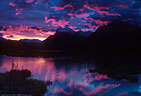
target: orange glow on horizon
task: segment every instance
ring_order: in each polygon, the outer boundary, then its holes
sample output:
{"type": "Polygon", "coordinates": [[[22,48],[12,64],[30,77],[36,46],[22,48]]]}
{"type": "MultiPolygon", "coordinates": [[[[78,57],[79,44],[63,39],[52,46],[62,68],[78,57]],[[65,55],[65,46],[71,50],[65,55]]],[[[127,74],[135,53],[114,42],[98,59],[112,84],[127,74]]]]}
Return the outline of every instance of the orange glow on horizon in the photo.
{"type": "Polygon", "coordinates": [[[36,27],[39,29],[33,28],[31,28],[35,26],[25,25],[21,25],[17,27],[14,27],[10,26],[5,30],[1,30],[0,33],[4,34],[3,35],[3,38],[11,40],[15,40],[26,39],[38,39],[42,41],[49,37],[50,35],[54,35],[55,32],[51,31],[47,31],[47,32],[42,29],[42,27],[36,27]]]}
{"type": "Polygon", "coordinates": [[[4,35],[3,38],[10,40],[15,40],[28,39],[38,39],[42,41],[46,39],[47,37],[46,38],[40,37],[29,37],[18,35],[14,36],[16,37],[10,38],[6,37],[9,35],[4,35]]]}

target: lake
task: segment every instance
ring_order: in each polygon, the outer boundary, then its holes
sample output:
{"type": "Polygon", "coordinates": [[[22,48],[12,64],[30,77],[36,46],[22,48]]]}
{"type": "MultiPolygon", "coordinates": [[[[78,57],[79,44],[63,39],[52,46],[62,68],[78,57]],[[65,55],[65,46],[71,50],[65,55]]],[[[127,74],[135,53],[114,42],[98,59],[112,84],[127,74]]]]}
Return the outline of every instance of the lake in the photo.
{"type": "Polygon", "coordinates": [[[8,71],[12,68],[12,62],[16,63],[15,64],[15,69],[29,69],[32,73],[32,78],[45,81],[52,81],[53,83],[52,85],[48,87],[48,92],[44,95],[47,96],[141,96],[141,75],[138,75],[139,81],[138,83],[131,83],[126,80],[123,80],[117,81],[105,75],[97,73],[90,73],[89,70],[92,69],[96,68],[94,60],[88,60],[84,58],[74,59],[76,58],[68,57],[51,58],[33,57],[14,57],[4,56],[0,56],[0,72],[2,73],[8,71]]]}

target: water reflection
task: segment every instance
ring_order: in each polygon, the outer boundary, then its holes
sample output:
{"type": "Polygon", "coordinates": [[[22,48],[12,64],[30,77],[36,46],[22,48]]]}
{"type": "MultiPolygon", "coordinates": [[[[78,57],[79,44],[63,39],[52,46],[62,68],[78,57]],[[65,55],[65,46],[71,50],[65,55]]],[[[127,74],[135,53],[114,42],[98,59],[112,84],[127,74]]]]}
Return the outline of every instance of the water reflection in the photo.
{"type": "MultiPolygon", "coordinates": [[[[127,81],[126,80],[118,81],[112,79],[106,75],[95,73],[89,73],[88,70],[93,67],[92,65],[94,62],[82,60],[73,60],[70,58],[31,58],[13,57],[1,56],[0,59],[0,72],[5,72],[10,70],[11,69],[13,60],[17,66],[15,66],[19,69],[30,69],[33,74],[32,78],[34,78],[40,80],[49,80],[53,82],[53,85],[50,86],[49,89],[48,93],[44,95],[53,96],[141,96],[141,80],[139,80],[139,83],[130,83],[127,81]]],[[[141,77],[140,75],[139,78],[141,77]]]]}

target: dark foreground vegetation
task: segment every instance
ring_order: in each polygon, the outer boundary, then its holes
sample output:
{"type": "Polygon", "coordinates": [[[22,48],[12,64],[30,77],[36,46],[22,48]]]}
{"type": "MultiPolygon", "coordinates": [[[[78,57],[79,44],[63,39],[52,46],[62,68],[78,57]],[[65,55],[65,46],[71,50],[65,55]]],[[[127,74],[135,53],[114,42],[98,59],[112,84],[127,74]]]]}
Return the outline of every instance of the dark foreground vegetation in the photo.
{"type": "Polygon", "coordinates": [[[47,86],[48,86],[52,83],[50,82],[45,82],[38,80],[33,79],[29,79],[30,75],[31,77],[31,72],[28,70],[11,70],[10,72],[2,73],[0,73],[0,95],[5,94],[4,96],[7,94],[11,94],[10,96],[12,96],[12,94],[17,94],[16,96],[18,96],[18,94],[22,94],[29,96],[41,96],[45,93],[47,92],[47,88],[46,90],[47,86]]]}

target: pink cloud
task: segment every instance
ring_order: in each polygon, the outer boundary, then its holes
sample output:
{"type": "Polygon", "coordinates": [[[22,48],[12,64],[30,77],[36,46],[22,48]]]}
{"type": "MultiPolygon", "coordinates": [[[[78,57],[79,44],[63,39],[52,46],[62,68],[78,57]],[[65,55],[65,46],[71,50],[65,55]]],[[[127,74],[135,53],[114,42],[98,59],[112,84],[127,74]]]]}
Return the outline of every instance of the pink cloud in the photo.
{"type": "MultiPolygon", "coordinates": [[[[68,87],[73,91],[73,88],[75,88],[81,91],[81,93],[82,91],[84,95],[89,96],[99,94],[100,96],[105,93],[110,89],[115,88],[120,86],[120,84],[106,84],[106,85],[102,83],[97,87],[89,92],[83,89],[86,88],[89,86],[88,83],[84,82],[75,82],[71,81],[68,83],[68,87]]],[[[99,77],[94,78],[98,80],[100,79],[103,78],[108,78],[106,77],[101,76],[99,77]]],[[[89,76],[92,74],[88,74],[84,77],[86,77],[85,79],[86,79],[88,75],[89,76]]],[[[64,91],[62,90],[58,92],[63,92],[64,94],[64,91]]]]}
{"type": "Polygon", "coordinates": [[[55,6],[50,8],[54,8],[56,10],[63,10],[68,7],[74,7],[70,4],[68,4],[62,7],[59,7],[55,6]]]}
{"type": "MultiPolygon", "coordinates": [[[[71,20],[72,19],[76,16],[77,17],[89,16],[89,14],[88,13],[76,14],[78,12],[73,13],[69,13],[66,15],[71,16],[71,20]]],[[[79,9],[81,10],[77,10],[81,12],[85,10],[83,9],[79,9]]]]}
{"type": "Polygon", "coordinates": [[[73,16],[74,16],[73,13],[69,13],[66,15],[73,16]]]}
{"type": "MultiPolygon", "coordinates": [[[[73,82],[72,79],[67,85],[71,90],[68,92],[63,89],[59,88],[55,88],[53,91],[53,93],[62,93],[66,95],[72,95],[74,89],[76,89],[82,92],[85,96],[89,96],[99,94],[100,96],[105,93],[109,90],[120,86],[120,84],[105,84],[101,83],[99,86],[95,87],[95,89],[90,90],[92,91],[86,91],[85,88],[87,88],[89,85],[89,83],[85,82],[80,82],[82,81],[77,82],[73,82]]],[[[108,78],[104,76],[98,76],[100,77],[95,77],[95,79],[100,80],[98,79],[104,78],[108,78]]],[[[86,77],[91,75],[89,74],[87,74],[86,77]]]]}
{"type": "Polygon", "coordinates": [[[71,17],[72,20],[74,18],[74,14],[72,13],[71,13],[66,14],[71,17]]]}
{"type": "Polygon", "coordinates": [[[68,92],[63,89],[55,88],[54,91],[54,93],[62,93],[66,95],[71,95],[72,93],[73,92],[68,92]]]}
{"type": "Polygon", "coordinates": [[[18,15],[22,13],[23,9],[24,8],[16,8],[16,15],[18,15]]]}
{"type": "Polygon", "coordinates": [[[69,26],[69,28],[73,29],[74,31],[78,31],[80,30],[76,29],[78,27],[74,26],[69,26]]]}
{"type": "Polygon", "coordinates": [[[124,19],[124,21],[129,21],[134,19],[132,18],[128,18],[124,19]]]}
{"type": "Polygon", "coordinates": [[[99,75],[95,76],[94,78],[92,78],[90,82],[96,80],[108,79],[108,76],[106,75],[99,75]]]}
{"type": "Polygon", "coordinates": [[[111,8],[107,7],[105,7],[94,5],[87,4],[89,3],[87,1],[86,4],[85,3],[84,8],[88,8],[87,9],[96,11],[101,14],[104,14],[114,16],[122,16],[118,13],[111,13],[107,11],[103,11],[103,10],[107,10],[111,8]]]}
{"type": "Polygon", "coordinates": [[[38,0],[34,3],[37,4],[38,4],[44,0],[38,0]]]}
{"type": "Polygon", "coordinates": [[[97,13],[104,14],[114,16],[122,16],[118,13],[110,13],[107,11],[96,10],[99,12],[97,13]]]}
{"type": "Polygon", "coordinates": [[[84,11],[84,9],[80,9],[79,11],[84,11]]]}
{"type": "Polygon", "coordinates": [[[96,20],[97,19],[89,18],[84,18],[84,20],[81,20],[86,24],[84,25],[88,25],[90,28],[97,29],[99,26],[104,25],[110,22],[108,21],[96,20]],[[97,25],[98,23],[98,26],[94,25],[93,24],[94,21],[97,25]]]}
{"type": "Polygon", "coordinates": [[[107,21],[97,20],[92,18],[88,18],[91,22],[95,22],[96,24],[103,25],[109,23],[109,21],[107,21]]]}
{"type": "Polygon", "coordinates": [[[85,5],[84,3],[84,8],[86,8],[90,10],[95,10],[95,8],[94,7],[89,5],[87,1],[85,5]]]}
{"type": "Polygon", "coordinates": [[[83,28],[80,30],[85,31],[94,31],[94,29],[93,28],[89,29],[91,28],[83,28]]]}
{"type": "Polygon", "coordinates": [[[57,20],[53,19],[48,19],[48,17],[45,17],[45,23],[49,23],[50,21],[55,22],[57,20]]]}
{"type": "Polygon", "coordinates": [[[47,35],[53,35],[57,32],[49,31],[45,33],[49,34],[47,35]]]}
{"type": "Polygon", "coordinates": [[[35,0],[26,0],[27,3],[33,2],[35,0]]]}
{"type": "Polygon", "coordinates": [[[82,17],[89,16],[89,14],[87,13],[83,13],[81,14],[77,14],[74,16],[78,17],[82,17]]]}
{"type": "Polygon", "coordinates": [[[90,10],[106,10],[107,9],[108,11],[109,7],[106,7],[94,5],[87,4],[89,3],[87,1],[85,5],[84,3],[84,8],[86,8],[90,10]]]}
{"type": "Polygon", "coordinates": [[[126,93],[121,93],[114,96],[126,96],[124,95],[128,96],[128,92],[124,92],[126,93]]]}
{"type": "Polygon", "coordinates": [[[110,78],[106,75],[98,74],[99,73],[96,73],[92,74],[86,74],[83,78],[84,81],[93,82],[91,81],[98,80],[106,79],[110,78]],[[90,76],[95,74],[97,76],[93,77],[92,76],[90,76]]]}
{"type": "Polygon", "coordinates": [[[95,6],[95,9],[98,10],[106,10],[111,9],[107,7],[95,6]]]}
{"type": "Polygon", "coordinates": [[[90,92],[83,91],[86,96],[94,95],[98,94],[102,94],[101,95],[107,92],[106,90],[109,88],[115,88],[120,86],[120,84],[105,84],[107,85],[100,84],[96,89],[90,92]]]}
{"type": "Polygon", "coordinates": [[[8,4],[13,7],[17,6],[14,4],[16,3],[11,2],[8,4]]]}
{"type": "Polygon", "coordinates": [[[118,4],[120,5],[117,5],[118,7],[127,8],[129,7],[128,3],[127,5],[118,4]]]}
{"type": "MultiPolygon", "coordinates": [[[[16,14],[17,15],[21,14],[23,10],[23,8],[15,8],[16,14]]],[[[16,4],[12,2],[10,2],[9,5],[13,7],[16,7],[16,4]]]]}
{"type": "Polygon", "coordinates": [[[80,82],[77,84],[82,87],[88,87],[88,83],[84,83],[80,82]]]}
{"type": "Polygon", "coordinates": [[[35,26],[29,25],[21,25],[16,27],[9,26],[8,25],[6,30],[2,30],[3,35],[4,33],[4,38],[14,40],[18,40],[26,38],[29,39],[38,39],[43,40],[47,38],[49,36],[54,34],[56,32],[50,31],[46,32],[41,28],[43,27],[36,26],[40,29],[37,29],[39,30],[31,28],[35,26]],[[15,37],[12,37],[13,36],[15,37]]]}
{"type": "Polygon", "coordinates": [[[90,85],[86,82],[80,82],[82,81],[78,82],[73,82],[72,80],[67,84],[69,88],[73,90],[73,87],[77,89],[78,87],[78,89],[81,88],[88,87],[90,85]]]}
{"type": "Polygon", "coordinates": [[[72,88],[74,83],[73,83],[72,79],[68,84],[68,87],[72,88]]]}
{"type": "Polygon", "coordinates": [[[47,17],[45,17],[45,23],[47,23],[51,22],[52,26],[57,27],[62,26],[60,27],[65,27],[65,25],[66,25],[70,22],[63,20],[56,21],[55,19],[50,19],[47,17]]]}

